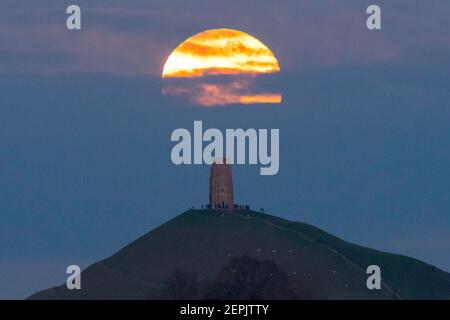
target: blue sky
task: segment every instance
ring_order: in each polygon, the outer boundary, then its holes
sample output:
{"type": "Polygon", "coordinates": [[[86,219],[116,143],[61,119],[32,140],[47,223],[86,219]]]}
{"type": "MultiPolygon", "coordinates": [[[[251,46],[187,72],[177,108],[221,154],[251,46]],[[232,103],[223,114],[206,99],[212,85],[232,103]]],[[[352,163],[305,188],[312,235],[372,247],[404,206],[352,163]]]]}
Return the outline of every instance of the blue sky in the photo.
{"type": "Polygon", "coordinates": [[[70,33],[65,27],[65,1],[2,1],[0,15],[0,298],[23,298],[35,291],[63,282],[67,264],[87,265],[110,255],[126,244],[193,205],[198,206],[207,201],[209,168],[205,166],[174,167],[170,160],[170,132],[179,127],[192,128],[193,120],[203,120],[205,127],[230,128],[280,128],[280,173],[272,177],[260,177],[258,166],[233,167],[237,200],[286,218],[307,222],[352,242],[417,258],[450,271],[450,170],[449,164],[450,118],[450,3],[446,1],[377,1],[382,8],[383,26],[381,31],[369,32],[365,27],[367,1],[321,1],[319,5],[311,1],[229,1],[225,3],[190,1],[78,1],[83,11],[83,31],[70,33]],[[276,80],[283,93],[284,103],[278,106],[244,106],[207,109],[173,102],[161,97],[160,75],[165,58],[182,41],[196,32],[216,27],[235,28],[252,34],[269,46],[278,58],[282,69],[276,80]]]}

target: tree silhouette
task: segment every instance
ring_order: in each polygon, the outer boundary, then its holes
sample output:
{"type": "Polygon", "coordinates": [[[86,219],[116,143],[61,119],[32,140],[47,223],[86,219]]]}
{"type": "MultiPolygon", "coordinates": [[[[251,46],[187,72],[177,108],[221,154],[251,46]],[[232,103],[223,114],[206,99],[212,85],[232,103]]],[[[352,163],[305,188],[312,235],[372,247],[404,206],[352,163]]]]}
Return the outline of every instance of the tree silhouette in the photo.
{"type": "Polygon", "coordinates": [[[245,299],[256,300],[279,299],[295,299],[295,295],[290,288],[287,275],[279,269],[275,262],[267,260],[261,261],[245,256],[238,258],[234,258],[221,269],[214,280],[210,284],[206,286],[205,295],[205,299],[245,299]]]}
{"type": "Polygon", "coordinates": [[[163,286],[161,292],[161,298],[171,300],[178,300],[195,299],[200,298],[200,284],[197,277],[194,273],[189,273],[180,269],[176,269],[171,276],[170,276],[164,281],[163,286]]]}

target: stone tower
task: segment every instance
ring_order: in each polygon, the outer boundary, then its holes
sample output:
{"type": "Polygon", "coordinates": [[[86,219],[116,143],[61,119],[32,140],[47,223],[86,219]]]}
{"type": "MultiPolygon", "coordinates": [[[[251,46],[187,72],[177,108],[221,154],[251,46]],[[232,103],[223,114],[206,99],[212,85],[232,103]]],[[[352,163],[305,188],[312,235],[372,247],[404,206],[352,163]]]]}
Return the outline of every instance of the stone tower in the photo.
{"type": "Polygon", "coordinates": [[[233,187],[231,167],[224,159],[223,163],[217,163],[215,162],[212,164],[210,178],[210,183],[209,204],[211,209],[233,210],[233,187]]]}

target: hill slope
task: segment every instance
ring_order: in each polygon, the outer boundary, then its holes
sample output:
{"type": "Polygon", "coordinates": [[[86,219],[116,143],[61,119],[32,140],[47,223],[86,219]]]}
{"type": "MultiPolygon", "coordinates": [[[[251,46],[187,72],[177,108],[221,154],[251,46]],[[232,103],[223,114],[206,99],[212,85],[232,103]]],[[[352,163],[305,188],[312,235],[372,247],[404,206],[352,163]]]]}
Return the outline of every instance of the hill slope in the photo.
{"type": "Polygon", "coordinates": [[[208,210],[192,210],[182,214],[133,242],[112,256],[89,267],[82,274],[82,290],[68,290],[64,285],[39,292],[31,296],[30,299],[157,299],[165,280],[178,269],[195,274],[202,280],[212,278],[231,257],[249,256],[262,260],[266,259],[273,260],[288,276],[293,289],[302,297],[319,299],[450,299],[450,274],[415,259],[374,250],[348,243],[308,224],[293,222],[272,216],[251,211],[239,211],[234,214],[224,214],[220,211],[208,210]],[[371,264],[379,265],[382,271],[383,285],[381,290],[367,290],[365,269],[371,264]]]}

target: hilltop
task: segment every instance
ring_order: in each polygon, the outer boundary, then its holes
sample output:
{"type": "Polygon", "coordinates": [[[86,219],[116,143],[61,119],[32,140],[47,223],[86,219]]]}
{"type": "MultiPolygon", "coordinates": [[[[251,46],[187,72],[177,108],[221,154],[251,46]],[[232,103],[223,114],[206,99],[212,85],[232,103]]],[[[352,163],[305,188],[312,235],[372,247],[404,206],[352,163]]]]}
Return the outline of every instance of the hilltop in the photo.
{"type": "Polygon", "coordinates": [[[349,243],[308,224],[290,221],[270,215],[248,210],[242,210],[231,213],[215,210],[189,210],[139,238],[110,257],[92,265],[82,272],[82,290],[68,290],[64,284],[58,287],[47,289],[32,295],[29,299],[161,299],[161,293],[171,277],[178,272],[195,277],[201,283],[214,278],[231,259],[245,256],[260,261],[272,261],[283,273],[296,297],[300,299],[450,299],[450,274],[418,260],[404,256],[382,252],[349,243]],[[366,286],[367,275],[365,271],[368,266],[373,264],[381,266],[383,282],[381,290],[368,290],[366,286]]]}

